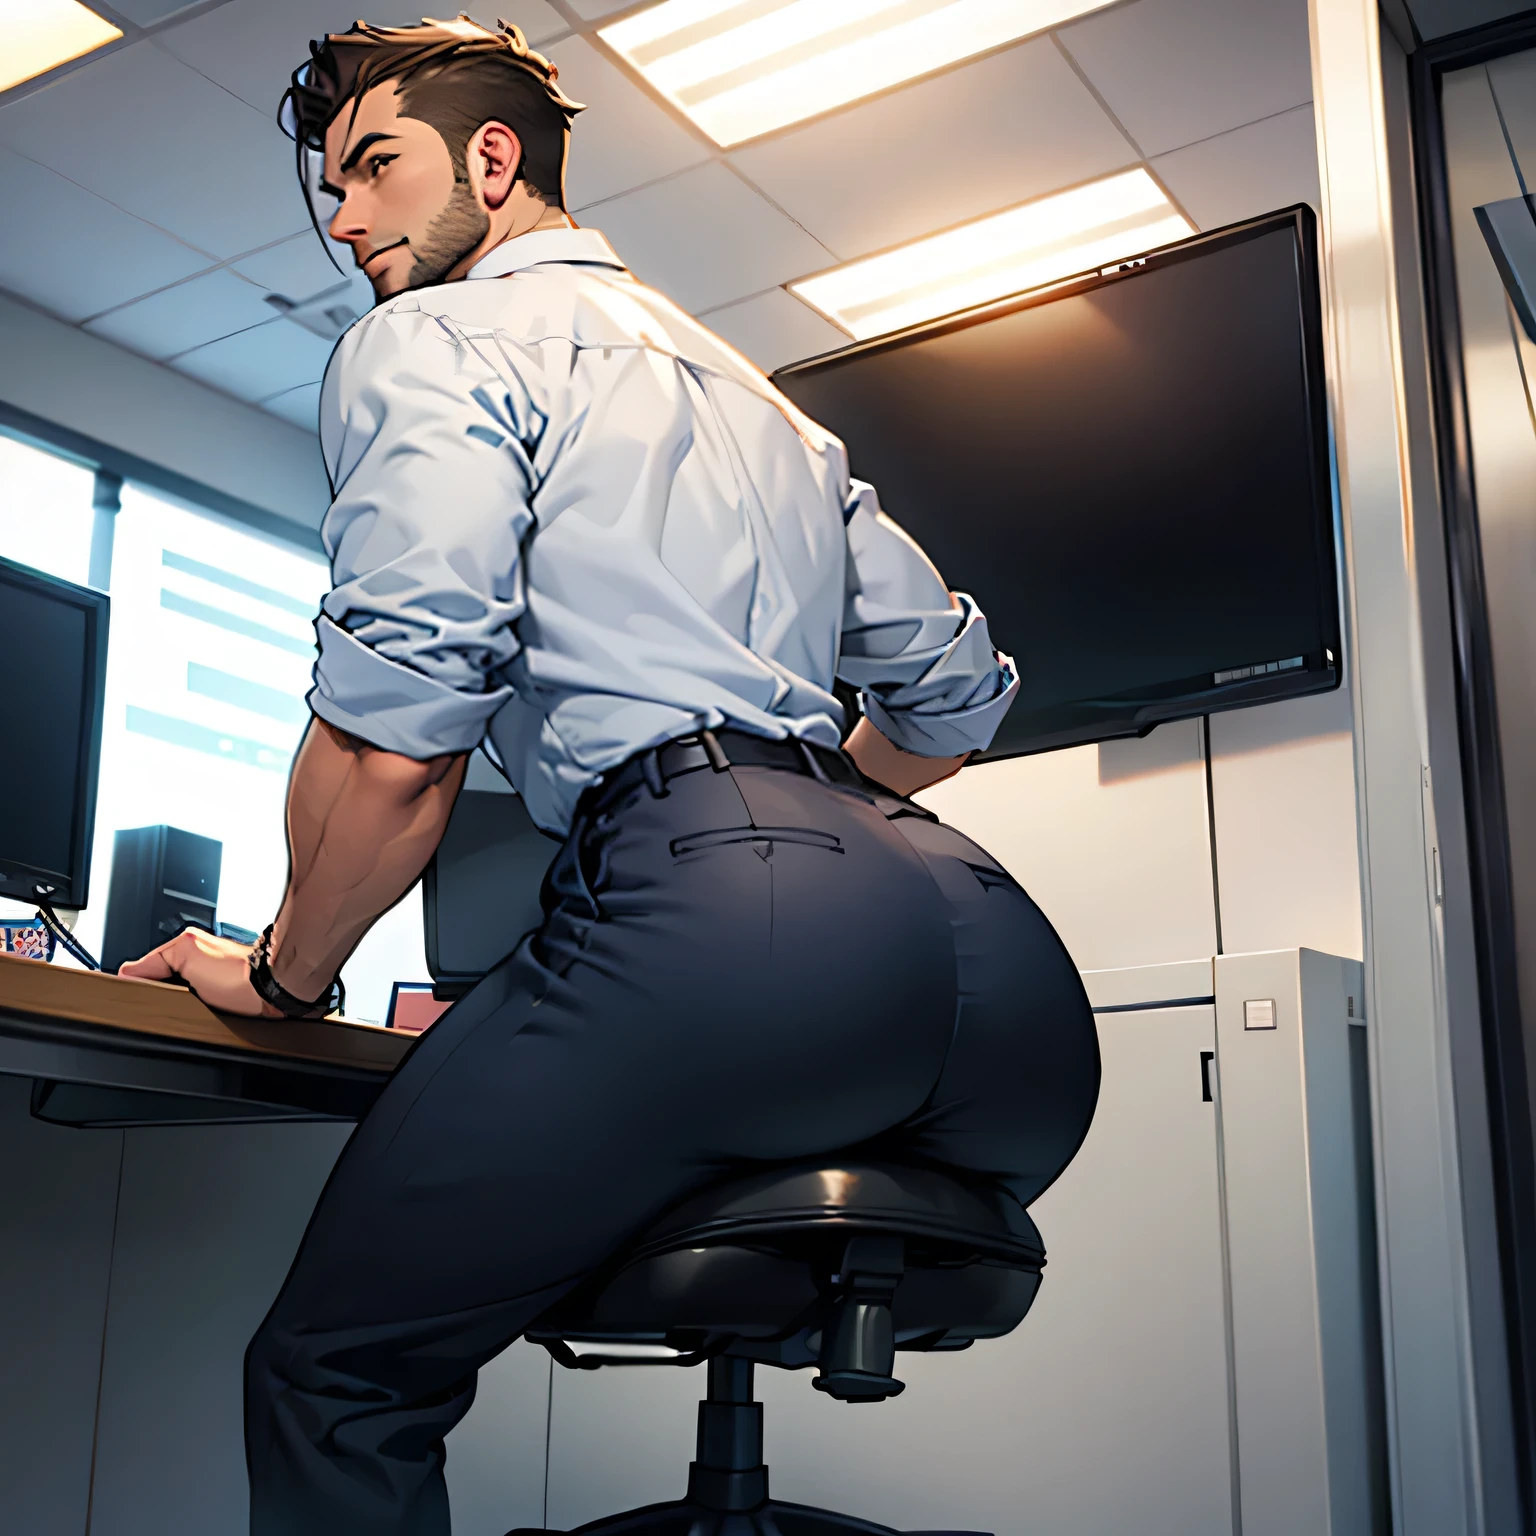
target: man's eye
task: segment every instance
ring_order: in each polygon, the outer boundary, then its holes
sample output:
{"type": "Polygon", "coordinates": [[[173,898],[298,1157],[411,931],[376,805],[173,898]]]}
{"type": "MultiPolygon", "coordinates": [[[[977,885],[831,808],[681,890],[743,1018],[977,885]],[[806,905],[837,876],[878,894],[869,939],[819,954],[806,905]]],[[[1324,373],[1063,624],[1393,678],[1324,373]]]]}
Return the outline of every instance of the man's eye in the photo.
{"type": "Polygon", "coordinates": [[[370,178],[375,177],[382,168],[393,161],[398,156],[391,154],[372,156],[368,162],[370,178]]]}

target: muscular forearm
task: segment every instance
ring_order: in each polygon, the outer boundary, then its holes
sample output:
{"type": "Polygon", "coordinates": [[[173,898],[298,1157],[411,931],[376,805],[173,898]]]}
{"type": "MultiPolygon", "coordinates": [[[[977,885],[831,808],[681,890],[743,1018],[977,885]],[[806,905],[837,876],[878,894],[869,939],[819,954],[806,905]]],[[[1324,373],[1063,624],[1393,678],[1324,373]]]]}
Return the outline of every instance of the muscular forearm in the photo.
{"type": "Polygon", "coordinates": [[[865,776],[903,796],[909,796],[958,772],[967,760],[969,753],[957,757],[933,758],[908,752],[894,744],[865,717],[860,720],[844,745],[844,749],[865,776]]]}
{"type": "Polygon", "coordinates": [[[449,754],[421,762],[372,747],[318,720],[312,722],[296,759],[288,795],[289,884],[274,925],[270,964],[274,977],[290,993],[305,999],[321,995],[365,932],[418,878],[441,838],[464,775],[467,757],[449,754]]]}

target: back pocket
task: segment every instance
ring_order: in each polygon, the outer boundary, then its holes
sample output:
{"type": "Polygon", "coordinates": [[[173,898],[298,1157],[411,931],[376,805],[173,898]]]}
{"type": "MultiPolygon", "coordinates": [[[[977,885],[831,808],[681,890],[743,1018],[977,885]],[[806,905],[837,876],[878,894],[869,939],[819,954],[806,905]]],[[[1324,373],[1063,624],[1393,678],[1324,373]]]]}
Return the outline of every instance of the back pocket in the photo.
{"type": "Polygon", "coordinates": [[[815,829],[792,827],[761,827],[749,826],[700,832],[672,840],[669,848],[675,857],[708,848],[738,843],[769,844],[778,842],[795,843],[817,847],[839,854],[844,852],[839,839],[835,835],[815,829]]]}

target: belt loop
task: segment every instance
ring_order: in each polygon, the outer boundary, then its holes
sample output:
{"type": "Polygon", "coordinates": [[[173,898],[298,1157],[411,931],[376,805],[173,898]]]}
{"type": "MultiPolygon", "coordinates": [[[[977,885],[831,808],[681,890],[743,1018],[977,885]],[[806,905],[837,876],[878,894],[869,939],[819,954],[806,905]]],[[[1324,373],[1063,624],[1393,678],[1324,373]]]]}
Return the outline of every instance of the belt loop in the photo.
{"type": "Polygon", "coordinates": [[[669,794],[661,770],[659,748],[652,747],[642,753],[640,759],[640,769],[648,789],[655,799],[665,798],[669,794]]]}
{"type": "Polygon", "coordinates": [[[698,734],[713,772],[719,773],[728,770],[731,766],[730,761],[713,732],[703,728],[698,734]]]}
{"type": "Polygon", "coordinates": [[[791,737],[804,759],[808,771],[817,781],[825,785],[830,783],[829,778],[809,742],[799,737],[791,737]]]}

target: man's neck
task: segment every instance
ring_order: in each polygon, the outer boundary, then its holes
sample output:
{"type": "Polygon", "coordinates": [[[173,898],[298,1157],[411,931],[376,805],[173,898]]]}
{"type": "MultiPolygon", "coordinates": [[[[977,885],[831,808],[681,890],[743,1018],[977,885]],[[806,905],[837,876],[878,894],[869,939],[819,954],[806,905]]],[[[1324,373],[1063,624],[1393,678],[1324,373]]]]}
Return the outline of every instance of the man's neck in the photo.
{"type": "Polygon", "coordinates": [[[498,235],[494,232],[456,265],[444,280],[451,281],[464,277],[477,264],[499,247],[526,234],[551,229],[576,227],[565,210],[554,204],[545,204],[534,218],[534,209],[530,208],[498,235]]]}

